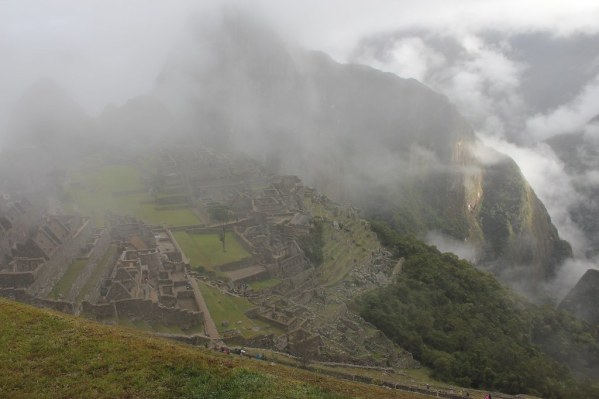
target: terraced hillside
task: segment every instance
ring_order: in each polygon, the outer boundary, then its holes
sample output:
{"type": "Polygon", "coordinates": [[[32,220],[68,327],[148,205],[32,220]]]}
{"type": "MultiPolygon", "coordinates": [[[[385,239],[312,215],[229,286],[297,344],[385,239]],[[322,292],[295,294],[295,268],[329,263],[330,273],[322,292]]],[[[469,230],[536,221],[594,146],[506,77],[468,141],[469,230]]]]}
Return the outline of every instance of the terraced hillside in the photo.
{"type": "Polygon", "coordinates": [[[144,177],[138,168],[133,165],[120,165],[114,164],[90,168],[85,168],[72,173],[71,179],[65,188],[65,202],[68,208],[79,211],[86,215],[91,215],[96,224],[100,226],[104,225],[104,213],[109,212],[120,213],[135,216],[150,224],[165,224],[175,226],[201,224],[201,219],[189,209],[186,203],[174,203],[166,205],[161,204],[161,199],[168,197],[181,197],[184,192],[184,187],[176,181],[171,182],[167,192],[150,194],[152,188],[151,177],[144,177]]]}

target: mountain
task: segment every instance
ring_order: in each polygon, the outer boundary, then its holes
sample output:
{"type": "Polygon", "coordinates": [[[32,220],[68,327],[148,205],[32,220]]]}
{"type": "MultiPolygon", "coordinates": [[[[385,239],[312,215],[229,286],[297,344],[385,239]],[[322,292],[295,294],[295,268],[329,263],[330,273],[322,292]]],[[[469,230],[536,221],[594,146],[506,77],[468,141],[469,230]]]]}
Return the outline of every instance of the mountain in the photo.
{"type": "Polygon", "coordinates": [[[34,83],[24,94],[17,103],[8,121],[10,134],[7,140],[12,146],[18,146],[30,148],[40,148],[55,154],[62,154],[71,153],[82,146],[92,146],[94,138],[94,122],[58,83],[49,78],[43,78],[34,83]]]}
{"type": "MultiPolygon", "coordinates": [[[[535,139],[526,133],[529,127],[545,129],[528,125],[535,115],[549,114],[561,106],[575,105],[580,94],[594,87],[599,70],[597,55],[599,51],[599,34],[580,32],[572,35],[556,35],[545,28],[522,31],[482,29],[465,35],[461,32],[449,32],[423,28],[406,28],[367,36],[358,42],[352,53],[351,60],[377,66],[384,70],[420,79],[429,86],[449,96],[474,125],[477,130],[488,134],[501,134],[513,143],[528,144],[535,139]]],[[[560,128],[558,123],[548,128],[560,128]]]]}
{"type": "Polygon", "coordinates": [[[199,26],[192,34],[192,39],[173,53],[157,80],[153,95],[165,104],[177,121],[177,130],[214,146],[243,151],[264,161],[277,173],[299,173],[303,179],[336,200],[351,201],[372,217],[389,220],[398,231],[423,236],[434,229],[476,248],[479,262],[487,265],[500,276],[525,282],[533,288],[553,275],[558,264],[572,253],[569,245],[561,240],[545,209],[512,160],[480,145],[473,130],[448,99],[413,79],[405,79],[364,66],[339,64],[325,54],[307,51],[284,42],[269,30],[236,13],[228,14],[214,27],[199,26]]]}
{"type": "Polygon", "coordinates": [[[176,135],[175,123],[170,112],[161,101],[150,95],[136,96],[121,106],[110,104],[104,109],[97,122],[97,128],[104,139],[103,145],[112,149],[117,149],[124,146],[130,150],[146,149],[144,145],[150,145],[174,139],[176,135]]]}
{"type": "Polygon", "coordinates": [[[560,309],[566,310],[574,314],[578,317],[590,323],[599,324],[599,308],[597,305],[599,301],[599,270],[589,269],[582,277],[574,287],[562,301],[559,306],[560,309]]]}
{"type": "Polygon", "coordinates": [[[597,133],[599,129],[599,114],[593,118],[579,131],[560,134],[547,139],[546,142],[564,164],[566,172],[572,177],[573,187],[577,190],[573,194],[578,199],[569,211],[572,219],[583,232],[588,242],[585,255],[590,259],[599,255],[599,207],[599,189],[597,185],[597,174],[599,170],[599,145],[597,133]]]}

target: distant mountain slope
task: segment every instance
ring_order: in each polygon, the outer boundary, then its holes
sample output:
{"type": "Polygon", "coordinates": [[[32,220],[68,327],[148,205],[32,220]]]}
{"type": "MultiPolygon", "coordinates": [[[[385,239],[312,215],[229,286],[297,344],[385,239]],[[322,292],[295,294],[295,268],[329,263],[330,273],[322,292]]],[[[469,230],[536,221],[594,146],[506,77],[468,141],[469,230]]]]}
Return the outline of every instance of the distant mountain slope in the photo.
{"type": "Polygon", "coordinates": [[[492,162],[479,156],[480,146],[471,127],[448,100],[413,79],[405,79],[364,66],[338,64],[324,54],[307,51],[285,43],[270,31],[236,14],[226,16],[216,27],[196,29],[189,43],[174,52],[159,77],[153,94],[164,102],[178,121],[178,131],[217,146],[239,149],[267,162],[272,169],[284,173],[300,173],[303,179],[335,199],[357,204],[371,216],[389,220],[398,231],[424,235],[433,229],[468,243],[478,250],[480,260],[490,264],[497,273],[521,280],[533,287],[552,276],[557,265],[572,253],[569,246],[560,239],[545,209],[513,162],[501,154],[494,154],[492,162]]]}
{"type": "Polygon", "coordinates": [[[599,270],[589,269],[582,277],[575,286],[562,301],[559,306],[560,309],[566,310],[587,321],[599,325],[599,270]]]}
{"type": "Polygon", "coordinates": [[[587,250],[586,256],[590,258],[599,255],[599,197],[599,189],[597,185],[597,178],[599,171],[599,149],[597,131],[599,131],[599,115],[596,115],[581,131],[560,134],[545,140],[565,165],[566,172],[573,177],[572,182],[576,192],[572,193],[578,200],[569,210],[573,221],[584,232],[589,244],[587,250]]]}
{"type": "Polygon", "coordinates": [[[418,394],[395,392],[372,386],[341,381],[282,366],[273,366],[266,362],[243,359],[238,356],[219,355],[200,349],[145,335],[137,331],[104,326],[82,319],[47,311],[0,299],[0,397],[15,398],[245,398],[319,398],[394,398],[407,399],[416,398],[418,394]]]}

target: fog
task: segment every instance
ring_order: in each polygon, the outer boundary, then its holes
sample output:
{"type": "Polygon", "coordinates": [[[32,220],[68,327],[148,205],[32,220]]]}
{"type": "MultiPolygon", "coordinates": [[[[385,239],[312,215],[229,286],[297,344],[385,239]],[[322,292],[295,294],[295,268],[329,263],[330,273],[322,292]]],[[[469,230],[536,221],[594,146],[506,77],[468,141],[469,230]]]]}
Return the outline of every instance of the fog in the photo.
{"type": "MultiPolygon", "coordinates": [[[[62,115],[76,116],[77,123],[61,131],[63,143],[95,138],[81,136],[91,118],[102,118],[101,131],[110,131],[112,126],[125,126],[119,110],[139,108],[155,119],[148,125],[125,124],[130,131],[159,136],[164,130],[175,136],[185,130],[195,130],[199,118],[183,99],[193,98],[209,111],[216,98],[233,102],[218,110],[230,124],[220,132],[216,123],[207,127],[219,133],[211,139],[235,142],[237,148],[279,165],[284,172],[303,170],[309,181],[320,181],[340,193],[360,181],[371,180],[371,188],[381,186],[409,171],[414,159],[426,159],[431,168],[443,169],[445,160],[426,148],[415,146],[410,149],[410,160],[398,160],[387,142],[374,143],[356,127],[334,121],[340,131],[353,131],[355,142],[338,145],[341,135],[325,135],[313,128],[312,120],[319,120],[317,126],[331,126],[333,121],[321,121],[326,98],[310,86],[303,86],[299,105],[293,98],[286,104],[284,94],[312,72],[316,61],[303,59],[301,48],[322,51],[337,61],[363,64],[421,82],[447,97],[472,125],[481,142],[513,157],[549,212],[562,237],[572,244],[577,260],[565,265],[555,283],[557,292],[572,284],[586,267],[595,267],[594,256],[588,256],[589,238],[569,213],[574,207],[593,201],[581,187],[596,186],[598,171],[590,164],[583,170],[572,171],[544,140],[557,135],[584,132],[596,142],[596,130],[588,123],[599,111],[599,6],[593,1],[434,1],[314,1],[206,1],[176,0],[169,3],[153,0],[75,2],[66,0],[49,2],[7,0],[0,3],[0,150],[15,140],[22,129],[31,132],[32,128],[14,126],[15,115],[24,112],[19,103],[32,104],[26,93],[47,77],[63,91],[58,102],[55,89],[44,88],[56,103],[74,105],[59,109],[62,115]],[[231,63],[222,68],[222,61],[239,60],[245,44],[230,43],[234,36],[219,38],[223,58],[210,58],[216,53],[210,48],[196,45],[220,23],[223,10],[240,10],[265,26],[285,45],[294,65],[284,64],[286,59],[265,49],[255,66],[269,60],[276,77],[265,75],[257,86],[247,84],[246,71],[231,63]],[[212,69],[219,68],[220,81],[192,81],[186,73],[191,64],[198,75],[209,76],[212,69]],[[342,177],[339,182],[305,167],[317,163],[342,177]],[[295,148],[297,156],[284,160],[271,157],[282,146],[295,148]],[[297,133],[295,142],[279,132],[291,126],[297,133]],[[371,168],[368,173],[357,167],[353,156],[371,168]],[[275,115],[261,115],[261,108],[278,110],[275,115]],[[231,82],[231,93],[220,91],[225,81],[231,82]],[[285,89],[270,91],[272,79],[285,89]],[[256,92],[264,95],[263,103],[254,103],[256,92]],[[269,153],[262,151],[266,143],[274,150],[269,153]],[[152,112],[143,107],[152,102],[152,112]],[[290,76],[298,81],[285,81],[290,76]]],[[[428,240],[467,258],[474,256],[470,249],[432,231],[428,240]]],[[[372,122],[364,115],[362,128],[372,122]]],[[[448,116],[454,111],[438,110],[448,116]]]]}

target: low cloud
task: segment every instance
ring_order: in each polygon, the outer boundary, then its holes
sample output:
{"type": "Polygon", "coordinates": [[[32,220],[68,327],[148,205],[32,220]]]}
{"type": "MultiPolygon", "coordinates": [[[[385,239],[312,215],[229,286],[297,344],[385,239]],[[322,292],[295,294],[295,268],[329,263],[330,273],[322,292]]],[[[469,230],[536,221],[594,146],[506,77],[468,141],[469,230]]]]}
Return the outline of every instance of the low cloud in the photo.
{"type": "Polygon", "coordinates": [[[566,173],[564,164],[546,143],[538,143],[531,147],[519,146],[500,137],[480,135],[481,140],[485,145],[512,157],[520,167],[521,171],[546,207],[552,218],[552,222],[557,226],[561,237],[570,242],[576,255],[583,256],[588,243],[584,234],[571,217],[570,210],[586,198],[574,188],[574,177],[566,173]]]}
{"type": "Polygon", "coordinates": [[[555,278],[546,285],[545,290],[560,302],[565,297],[581,278],[588,269],[598,269],[599,259],[597,258],[588,260],[584,259],[571,259],[566,261],[559,270],[555,278]]]}
{"type": "Polygon", "coordinates": [[[465,260],[472,262],[476,261],[478,254],[476,248],[468,243],[443,234],[437,231],[430,231],[427,235],[425,240],[427,244],[436,246],[441,252],[450,252],[465,260]]]}
{"type": "Polygon", "coordinates": [[[555,109],[548,113],[534,115],[526,122],[526,127],[531,136],[538,140],[542,140],[560,133],[572,133],[581,131],[589,121],[595,116],[599,114],[599,75],[597,75],[573,100],[555,109]]]}

